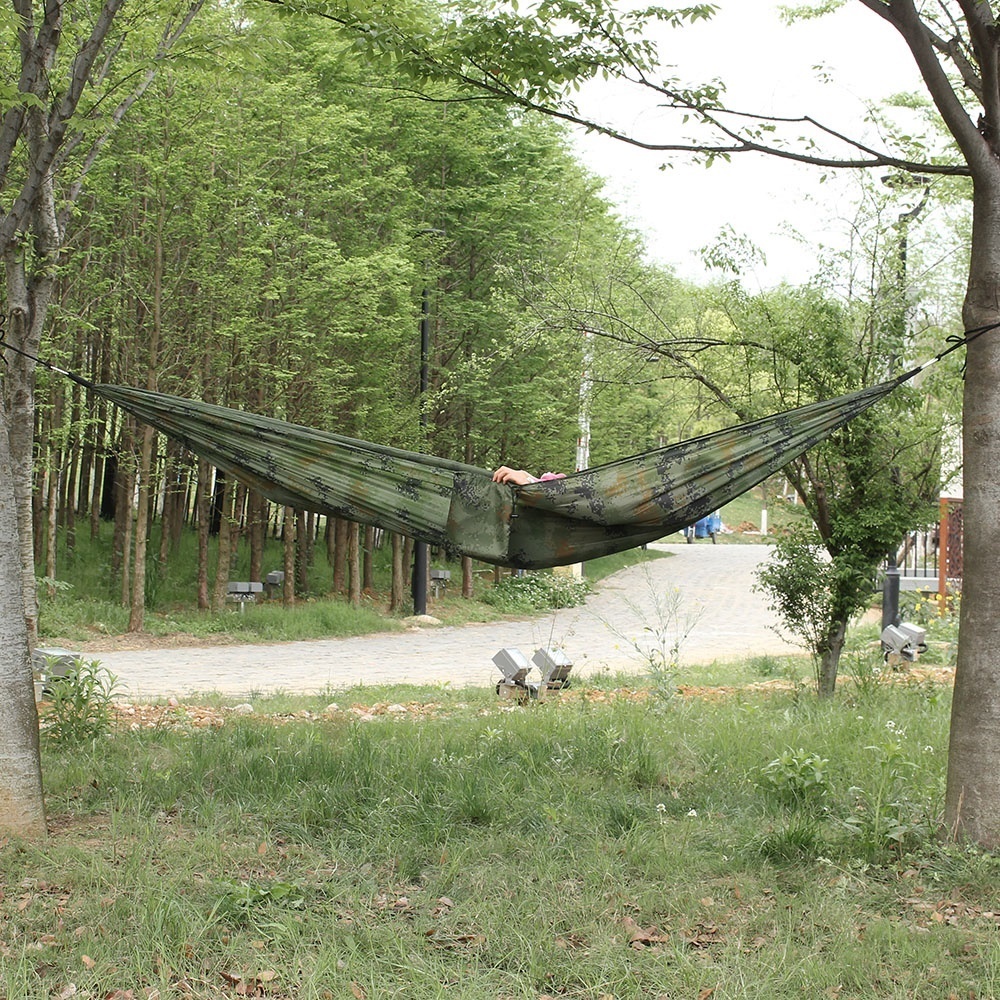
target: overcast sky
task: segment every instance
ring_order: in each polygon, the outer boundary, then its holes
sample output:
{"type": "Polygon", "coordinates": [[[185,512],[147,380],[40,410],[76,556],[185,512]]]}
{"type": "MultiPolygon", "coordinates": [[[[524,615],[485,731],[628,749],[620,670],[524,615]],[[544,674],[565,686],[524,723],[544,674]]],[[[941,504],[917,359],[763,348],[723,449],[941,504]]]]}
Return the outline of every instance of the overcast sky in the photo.
{"type": "MultiPolygon", "coordinates": [[[[756,243],[767,256],[767,267],[758,271],[757,278],[765,286],[781,280],[805,281],[817,266],[808,248],[818,240],[836,241],[857,200],[857,179],[853,171],[841,171],[832,182],[819,184],[820,170],[749,153],[707,169],[675,158],[672,169],[661,171],[664,155],[637,149],[604,137],[580,135],[577,145],[584,163],[607,180],[606,194],[618,205],[623,216],[647,235],[651,255],[691,279],[705,275],[698,252],[727,225],[756,243]],[[783,231],[790,225],[807,238],[805,246],[783,231]]],[[[660,56],[685,83],[723,79],[731,106],[789,116],[808,114],[855,136],[867,106],[897,92],[922,89],[911,55],[895,31],[860,3],[850,0],[841,11],[820,19],[786,26],[779,21],[777,0],[720,0],[721,11],[709,22],[664,33],[660,56]]],[[[644,131],[647,136],[664,138],[655,107],[595,83],[585,91],[580,106],[626,131],[644,131]]]]}

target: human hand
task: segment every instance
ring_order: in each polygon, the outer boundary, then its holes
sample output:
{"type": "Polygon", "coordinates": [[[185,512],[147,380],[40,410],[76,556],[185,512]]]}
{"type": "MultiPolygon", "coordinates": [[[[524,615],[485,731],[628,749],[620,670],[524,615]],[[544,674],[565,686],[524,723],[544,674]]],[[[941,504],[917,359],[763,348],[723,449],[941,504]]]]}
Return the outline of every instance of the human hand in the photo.
{"type": "Polygon", "coordinates": [[[524,470],[517,470],[504,466],[500,466],[493,474],[493,481],[499,483],[503,483],[511,485],[525,485],[538,481],[532,476],[524,470]]]}

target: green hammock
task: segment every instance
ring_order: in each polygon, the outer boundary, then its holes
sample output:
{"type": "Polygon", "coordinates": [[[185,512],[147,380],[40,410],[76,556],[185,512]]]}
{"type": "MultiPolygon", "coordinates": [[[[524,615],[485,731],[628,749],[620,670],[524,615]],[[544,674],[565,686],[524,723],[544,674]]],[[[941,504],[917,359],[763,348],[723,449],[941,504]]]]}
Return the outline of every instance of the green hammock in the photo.
{"type": "Polygon", "coordinates": [[[489,470],[345,437],[233,409],[154,392],[75,380],[181,443],[206,460],[253,487],[273,501],[395,531],[444,549],[450,555],[464,555],[495,564],[530,569],[570,564],[634,547],[684,528],[742,494],[795,459],[921,370],[925,365],[882,384],[549,481],[518,487],[493,483],[489,470]]]}

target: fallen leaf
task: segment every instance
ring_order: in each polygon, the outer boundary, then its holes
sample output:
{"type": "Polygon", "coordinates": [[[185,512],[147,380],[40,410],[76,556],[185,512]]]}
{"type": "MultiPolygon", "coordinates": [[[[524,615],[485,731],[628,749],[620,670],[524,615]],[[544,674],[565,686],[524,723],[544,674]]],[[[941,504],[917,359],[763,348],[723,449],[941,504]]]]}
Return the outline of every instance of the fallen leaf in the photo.
{"type": "Polygon", "coordinates": [[[69,983],[60,988],[53,995],[54,1000],[69,1000],[77,994],[78,990],[75,984],[69,983]]]}
{"type": "Polygon", "coordinates": [[[356,981],[351,981],[351,991],[356,1000],[366,1000],[366,994],[364,990],[356,981]]]}
{"type": "Polygon", "coordinates": [[[715,991],[715,987],[707,987],[700,990],[698,996],[698,1000],[706,1000],[713,995],[715,991]]]}
{"type": "Polygon", "coordinates": [[[85,954],[81,956],[81,960],[84,965],[87,969],[93,969],[96,965],[96,961],[88,955],[85,954]]]}
{"type": "Polygon", "coordinates": [[[622,922],[629,935],[629,946],[637,950],[650,946],[669,942],[669,934],[655,927],[643,928],[631,917],[626,916],[622,922]]]}

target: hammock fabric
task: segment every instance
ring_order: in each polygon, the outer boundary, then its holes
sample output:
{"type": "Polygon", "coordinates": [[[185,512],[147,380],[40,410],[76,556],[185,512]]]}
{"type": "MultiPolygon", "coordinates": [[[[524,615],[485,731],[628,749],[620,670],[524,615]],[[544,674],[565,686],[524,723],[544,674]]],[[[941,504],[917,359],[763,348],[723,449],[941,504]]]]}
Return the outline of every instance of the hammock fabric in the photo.
{"type": "Polygon", "coordinates": [[[450,555],[464,555],[503,566],[532,569],[579,562],[644,544],[687,526],[755,486],[838,429],[917,373],[917,368],[889,382],[552,480],[520,487],[493,483],[489,470],[349,438],[237,410],[149,391],[80,381],[91,390],[188,447],[192,451],[277,502],[395,531],[444,549],[450,555]]]}

